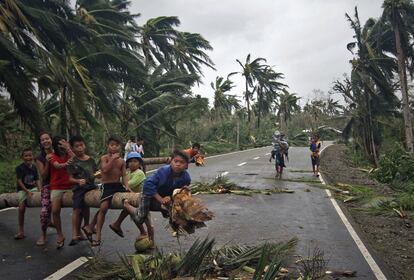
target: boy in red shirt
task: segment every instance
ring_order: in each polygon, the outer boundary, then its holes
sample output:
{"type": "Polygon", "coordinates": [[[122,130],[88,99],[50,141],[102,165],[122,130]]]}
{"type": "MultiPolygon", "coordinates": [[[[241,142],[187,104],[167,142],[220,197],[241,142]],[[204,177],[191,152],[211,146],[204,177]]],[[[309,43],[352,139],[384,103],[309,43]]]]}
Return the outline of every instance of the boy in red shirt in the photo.
{"type": "Polygon", "coordinates": [[[67,171],[67,167],[72,161],[74,155],[70,148],[69,144],[63,137],[59,136],[55,136],[53,139],[52,144],[54,152],[51,156],[49,161],[50,163],[50,184],[49,186],[51,191],[52,211],[53,222],[56,228],[57,232],[57,249],[61,249],[64,245],[65,238],[64,237],[61,226],[61,219],[60,215],[61,209],[61,200],[63,195],[67,192],[71,192],[71,184],[69,180],[69,175],[67,171]]]}

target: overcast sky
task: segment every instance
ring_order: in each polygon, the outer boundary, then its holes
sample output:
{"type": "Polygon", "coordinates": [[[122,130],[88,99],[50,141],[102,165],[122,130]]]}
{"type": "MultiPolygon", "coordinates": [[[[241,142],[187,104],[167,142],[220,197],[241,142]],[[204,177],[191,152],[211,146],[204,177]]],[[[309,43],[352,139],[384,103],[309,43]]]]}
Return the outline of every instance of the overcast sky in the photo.
{"type": "MultiPolygon", "coordinates": [[[[138,21],[141,25],[150,18],[161,16],[178,16],[181,22],[180,30],[201,34],[210,42],[214,50],[208,53],[215,63],[217,71],[205,68],[203,83],[199,88],[194,88],[195,93],[211,99],[214,91],[210,88],[210,83],[218,75],[225,77],[228,73],[241,70],[236,60],[244,61],[249,52],[253,58],[260,57],[266,58],[269,65],[274,65],[277,72],[285,73],[284,83],[288,84],[291,92],[295,92],[302,97],[302,104],[314,96],[313,90],[318,89],[328,92],[333,81],[350,71],[349,61],[352,56],[346,48],[346,44],[351,41],[353,34],[345,17],[346,12],[353,16],[355,6],[358,6],[361,22],[365,22],[369,17],[380,17],[382,0],[260,0],[253,1],[238,0],[132,0],[131,12],[142,14],[138,21]]],[[[232,80],[238,85],[230,92],[241,96],[244,88],[244,83],[242,77],[233,76],[232,80]]]]}

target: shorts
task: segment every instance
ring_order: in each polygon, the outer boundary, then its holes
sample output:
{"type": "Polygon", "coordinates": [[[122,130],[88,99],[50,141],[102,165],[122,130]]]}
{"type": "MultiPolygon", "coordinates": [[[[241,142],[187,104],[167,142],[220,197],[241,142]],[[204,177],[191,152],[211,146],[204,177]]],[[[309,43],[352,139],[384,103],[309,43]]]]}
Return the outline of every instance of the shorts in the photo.
{"type": "Polygon", "coordinates": [[[320,164],[320,157],[318,156],[311,156],[312,166],[319,166],[320,164]]]}
{"type": "Polygon", "coordinates": [[[82,186],[78,185],[75,185],[72,189],[73,195],[72,200],[73,198],[73,209],[78,209],[85,208],[86,206],[84,201],[84,197],[87,192],[96,188],[98,186],[94,185],[86,185],[82,186]]]}
{"type": "Polygon", "coordinates": [[[102,202],[108,199],[111,205],[112,198],[115,193],[122,192],[126,192],[126,190],[121,183],[115,182],[117,183],[105,183],[101,184],[100,188],[101,190],[101,196],[100,201],[102,202]]]}
{"type": "MultiPolygon", "coordinates": [[[[24,191],[22,190],[17,192],[18,199],[18,203],[20,204],[26,201],[27,199],[27,193],[24,191]]],[[[38,189],[37,188],[33,188],[28,191],[32,192],[38,192],[38,189]]]]}
{"type": "Polygon", "coordinates": [[[71,191],[70,189],[66,189],[64,190],[50,190],[50,198],[52,202],[57,199],[61,199],[64,193],[71,191]]]}
{"type": "Polygon", "coordinates": [[[283,154],[277,153],[276,156],[275,164],[277,168],[277,166],[283,167],[287,167],[285,165],[284,157],[283,154]]]}
{"type": "Polygon", "coordinates": [[[135,213],[131,216],[132,219],[136,225],[140,225],[147,221],[147,220],[151,220],[149,215],[150,211],[156,211],[161,212],[164,218],[168,218],[169,216],[169,211],[161,206],[161,203],[156,200],[155,198],[148,196],[142,195],[140,201],[139,205],[136,209],[135,213]]]}

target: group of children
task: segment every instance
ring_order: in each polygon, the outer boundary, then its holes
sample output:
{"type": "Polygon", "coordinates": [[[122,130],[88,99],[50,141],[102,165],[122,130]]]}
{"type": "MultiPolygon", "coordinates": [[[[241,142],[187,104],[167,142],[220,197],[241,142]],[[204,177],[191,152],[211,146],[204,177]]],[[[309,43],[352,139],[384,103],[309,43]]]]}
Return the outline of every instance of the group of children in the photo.
{"type": "MultiPolygon", "coordinates": [[[[278,131],[276,131],[273,135],[272,149],[271,153],[271,157],[269,159],[269,163],[273,159],[275,160],[276,178],[281,179],[283,172],[283,168],[286,167],[285,161],[288,161],[288,155],[289,145],[285,138],[284,134],[278,131]]],[[[321,144],[319,135],[316,134],[311,137],[310,149],[311,151],[311,159],[313,174],[314,176],[319,177],[320,154],[321,144]]]]}
{"type": "Polygon", "coordinates": [[[39,140],[41,152],[35,159],[35,166],[33,162],[33,150],[25,149],[21,156],[23,163],[16,167],[17,187],[19,202],[19,230],[14,239],[24,239],[24,216],[27,198],[32,196],[34,191],[41,191],[41,210],[40,217],[42,234],[36,244],[43,247],[47,240],[47,228],[51,226],[56,228],[57,233],[56,246],[58,250],[65,245],[65,238],[62,231],[60,212],[63,198],[65,193],[72,192],[73,207],[72,220],[72,236],[69,245],[72,246],[84,240],[89,240],[92,246],[101,246],[102,230],[108,210],[111,206],[112,198],[116,192],[142,192],[141,201],[138,208],[133,207],[127,200],[123,201],[124,208],[119,215],[117,220],[109,225],[110,229],[120,236],[124,237],[121,224],[129,214],[141,233],[137,239],[148,238],[154,242],[154,230],[149,211],[161,211],[163,215],[169,215],[164,206],[169,206],[174,189],[181,188],[190,184],[191,180],[187,171],[189,158],[185,152],[176,151],[172,154],[170,164],[160,168],[151,176],[147,178],[143,169],[142,150],[130,150],[126,155],[125,159],[121,157],[121,140],[116,137],[110,137],[107,141],[107,153],[100,158],[99,168],[94,159],[86,153],[86,142],[81,136],[74,136],[67,142],[63,137],[57,136],[53,137],[47,133],[41,133],[39,140]],[[97,188],[97,176],[100,182],[99,188],[101,192],[99,209],[90,223],[90,210],[84,200],[86,193],[97,188]]]}

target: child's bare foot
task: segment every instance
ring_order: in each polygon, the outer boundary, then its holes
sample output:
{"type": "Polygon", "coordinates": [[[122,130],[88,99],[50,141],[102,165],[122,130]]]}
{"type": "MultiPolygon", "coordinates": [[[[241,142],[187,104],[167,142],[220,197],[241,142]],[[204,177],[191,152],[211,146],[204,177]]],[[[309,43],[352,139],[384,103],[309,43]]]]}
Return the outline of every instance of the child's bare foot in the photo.
{"type": "Polygon", "coordinates": [[[36,242],[36,245],[39,246],[44,246],[46,245],[46,241],[47,241],[45,236],[41,236],[36,242]]]}
{"type": "Polygon", "coordinates": [[[150,237],[145,233],[146,234],[144,234],[141,233],[136,239],[137,241],[140,240],[145,239],[150,237]]]}
{"type": "Polygon", "coordinates": [[[20,240],[25,238],[25,236],[23,232],[18,232],[14,237],[15,240],[20,240]]]}

